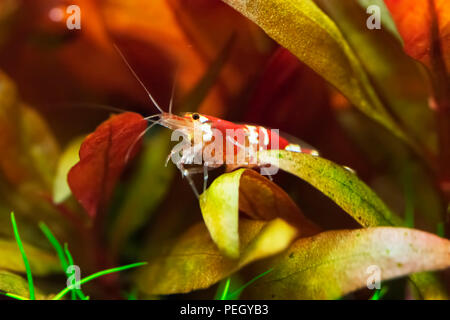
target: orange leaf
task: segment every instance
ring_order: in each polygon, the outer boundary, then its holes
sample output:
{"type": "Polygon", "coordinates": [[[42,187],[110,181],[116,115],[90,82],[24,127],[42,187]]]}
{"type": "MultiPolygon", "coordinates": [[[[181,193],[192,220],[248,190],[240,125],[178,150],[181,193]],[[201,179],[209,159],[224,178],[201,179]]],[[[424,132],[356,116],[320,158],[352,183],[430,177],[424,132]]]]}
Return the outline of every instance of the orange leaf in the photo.
{"type": "Polygon", "coordinates": [[[440,44],[443,57],[448,70],[450,67],[450,6],[448,6],[448,0],[418,0],[414,1],[406,0],[384,0],[395,21],[398,29],[404,41],[405,46],[405,50],[409,55],[430,67],[432,63],[430,56],[432,52],[432,42],[437,40],[436,44],[440,44]],[[438,39],[434,39],[433,27],[436,23],[438,34],[438,39]]]}
{"type": "Polygon", "coordinates": [[[112,194],[115,186],[128,161],[136,155],[140,146],[139,135],[145,130],[147,123],[142,116],[136,113],[128,112],[112,117],[103,123],[91,134],[84,141],[80,149],[80,161],[70,171],[68,175],[68,182],[73,194],[91,217],[95,217],[98,211],[106,205],[112,194]],[[130,147],[133,148],[130,152],[130,147]],[[133,146],[136,141],[138,142],[133,146]]]}

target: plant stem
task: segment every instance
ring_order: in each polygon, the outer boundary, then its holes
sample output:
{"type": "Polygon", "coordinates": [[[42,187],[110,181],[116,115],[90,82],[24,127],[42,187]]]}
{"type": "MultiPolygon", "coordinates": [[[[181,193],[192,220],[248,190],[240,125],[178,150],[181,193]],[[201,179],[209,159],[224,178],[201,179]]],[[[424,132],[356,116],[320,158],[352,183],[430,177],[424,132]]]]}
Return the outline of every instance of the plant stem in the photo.
{"type": "Polygon", "coordinates": [[[448,73],[443,55],[439,31],[438,18],[434,0],[428,0],[431,19],[431,35],[430,52],[432,76],[432,82],[437,115],[440,153],[440,163],[442,173],[445,173],[445,178],[450,178],[450,101],[450,78],[448,73]]]}
{"type": "Polygon", "coordinates": [[[431,19],[431,26],[430,30],[431,36],[430,50],[431,70],[431,75],[434,99],[434,105],[436,112],[437,131],[439,140],[439,169],[437,173],[439,187],[443,197],[445,211],[444,213],[448,232],[450,229],[449,223],[450,223],[449,215],[450,199],[450,77],[446,65],[441,44],[439,25],[439,19],[436,8],[435,0],[428,0],[429,12],[431,19]]]}

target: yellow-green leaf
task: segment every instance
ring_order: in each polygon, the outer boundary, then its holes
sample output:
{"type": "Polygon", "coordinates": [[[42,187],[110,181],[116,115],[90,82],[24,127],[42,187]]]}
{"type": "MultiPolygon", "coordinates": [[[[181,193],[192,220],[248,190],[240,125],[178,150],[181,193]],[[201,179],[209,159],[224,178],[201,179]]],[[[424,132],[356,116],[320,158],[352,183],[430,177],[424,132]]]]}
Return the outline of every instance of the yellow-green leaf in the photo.
{"type": "MultiPolygon", "coordinates": [[[[27,244],[24,244],[24,248],[29,261],[31,270],[33,275],[40,276],[58,272],[60,272],[60,263],[58,259],[55,255],[27,244]]],[[[25,268],[22,256],[19,250],[17,243],[13,240],[0,239],[0,269],[1,269],[25,273],[25,268]]]]}
{"type": "MultiPolygon", "coordinates": [[[[275,165],[285,171],[295,175],[307,182],[327,196],[349,214],[364,227],[389,226],[399,226],[403,225],[401,220],[393,214],[380,198],[363,182],[358,178],[356,174],[328,160],[302,153],[297,153],[286,151],[264,151],[259,154],[260,162],[275,165]]],[[[421,294],[426,298],[432,299],[433,295],[427,295],[427,293],[440,292],[440,296],[446,296],[445,291],[434,285],[436,281],[431,281],[435,276],[423,273],[415,276],[411,279],[417,286],[421,294]]]]}
{"type": "Polygon", "coordinates": [[[61,156],[58,163],[57,172],[54,180],[53,189],[53,201],[55,204],[59,204],[65,201],[71,195],[71,191],[67,181],[67,175],[70,170],[79,160],[79,152],[81,145],[84,140],[84,136],[77,138],[70,142],[61,156]]]}
{"type": "Polygon", "coordinates": [[[56,172],[57,162],[60,156],[60,150],[55,138],[44,118],[35,110],[29,106],[23,105],[22,108],[22,120],[21,127],[18,129],[22,131],[22,141],[23,143],[22,150],[28,157],[29,164],[32,164],[38,176],[48,190],[51,190],[56,172]]]}
{"type": "Polygon", "coordinates": [[[429,272],[418,272],[420,273],[410,274],[409,278],[415,286],[419,293],[419,297],[424,299],[431,300],[448,300],[449,298],[443,283],[442,280],[433,273],[429,272]]]}
{"type": "Polygon", "coordinates": [[[30,182],[42,189],[46,191],[51,189],[55,172],[56,162],[59,156],[59,149],[55,139],[45,121],[36,111],[20,102],[16,87],[8,76],[0,71],[0,150],[2,150],[2,155],[0,158],[0,169],[8,182],[14,185],[19,185],[30,182]]]}
{"type": "Polygon", "coordinates": [[[282,151],[264,151],[259,154],[261,162],[275,165],[283,170],[299,177],[307,182],[327,196],[343,209],[364,227],[381,226],[400,225],[400,220],[395,216],[391,212],[381,199],[362,181],[358,177],[355,173],[326,159],[308,154],[304,153],[298,153],[280,150],[282,151]]]}
{"type": "Polygon", "coordinates": [[[269,180],[252,170],[242,169],[233,172],[224,174],[217,178],[211,185],[200,197],[200,206],[204,220],[213,240],[223,254],[230,258],[239,258],[239,244],[238,223],[239,209],[254,219],[269,220],[279,217],[297,227],[304,236],[317,233],[319,229],[304,216],[295,204],[284,191],[269,180]]]}
{"type": "MultiPolygon", "coordinates": [[[[337,299],[360,288],[364,288],[379,276],[379,280],[386,280],[407,275],[416,272],[444,269],[450,267],[450,241],[428,233],[412,229],[388,227],[380,227],[354,230],[344,230],[324,232],[313,237],[299,239],[284,253],[267,261],[273,267],[273,271],[250,287],[244,297],[248,298],[269,299],[337,299]]],[[[254,272],[259,272],[269,266],[265,262],[264,266],[258,266],[254,272]]]]}
{"type": "MultiPolygon", "coordinates": [[[[18,275],[4,270],[0,270],[0,291],[6,293],[10,293],[24,297],[29,299],[29,293],[28,284],[27,280],[22,277],[18,275]]],[[[35,294],[37,299],[43,299],[44,295],[35,287],[35,294]]]]}
{"type": "Polygon", "coordinates": [[[241,169],[228,174],[225,174],[217,178],[211,185],[200,197],[200,206],[204,220],[212,239],[217,245],[220,251],[225,255],[231,258],[239,258],[239,235],[238,231],[239,209],[239,184],[241,177],[245,170],[241,169]]]}
{"type": "Polygon", "coordinates": [[[403,48],[386,32],[388,29],[385,24],[389,24],[395,31],[395,25],[383,0],[359,0],[361,6],[355,1],[314,0],[318,5],[333,19],[354,51],[362,65],[367,72],[379,96],[383,97],[384,105],[388,106],[408,135],[425,145],[432,151],[436,151],[437,141],[436,132],[430,129],[435,127],[433,111],[428,107],[429,89],[424,85],[428,80],[421,67],[414,60],[406,58],[403,48]],[[371,4],[379,7],[381,11],[382,30],[361,32],[361,28],[365,25],[369,16],[365,11],[371,4]]]}
{"type": "Polygon", "coordinates": [[[400,138],[410,142],[386,110],[371,84],[368,76],[357,57],[336,25],[312,0],[293,1],[289,0],[222,0],[250,19],[258,25],[271,37],[294,54],[302,61],[337,88],[356,106],[368,116],[384,125],[400,138]]]}
{"type": "Polygon", "coordinates": [[[244,219],[239,220],[240,245],[242,252],[240,259],[228,259],[220,253],[211,238],[208,231],[203,223],[196,224],[179,237],[172,246],[168,247],[162,255],[149,258],[149,264],[138,275],[137,282],[140,290],[147,294],[158,295],[184,293],[199,289],[206,288],[212,285],[248,264],[257,260],[269,257],[285,250],[297,236],[298,230],[281,219],[276,219],[269,222],[244,219]]]}

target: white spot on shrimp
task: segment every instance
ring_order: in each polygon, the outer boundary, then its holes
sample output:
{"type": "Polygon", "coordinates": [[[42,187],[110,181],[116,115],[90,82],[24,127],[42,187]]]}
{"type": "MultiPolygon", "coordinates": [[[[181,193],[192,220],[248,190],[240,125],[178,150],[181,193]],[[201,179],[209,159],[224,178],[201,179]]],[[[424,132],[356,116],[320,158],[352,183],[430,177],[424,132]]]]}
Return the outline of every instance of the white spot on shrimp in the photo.
{"type": "Polygon", "coordinates": [[[296,144],[290,144],[285,147],[285,150],[295,152],[300,152],[298,153],[302,152],[302,150],[300,146],[296,144]]]}
{"type": "Polygon", "coordinates": [[[349,167],[345,166],[342,167],[351,173],[354,174],[356,174],[356,171],[353,169],[349,167]]]}
{"type": "Polygon", "coordinates": [[[201,123],[205,123],[209,121],[210,120],[206,117],[201,115],[199,115],[199,120],[201,123]]]}
{"type": "Polygon", "coordinates": [[[203,140],[206,142],[208,142],[212,140],[213,134],[211,127],[211,124],[207,123],[201,125],[201,129],[203,133],[203,140]]]}
{"type": "Polygon", "coordinates": [[[249,143],[251,144],[255,144],[255,145],[259,143],[259,136],[258,132],[257,127],[249,125],[244,126],[246,127],[248,135],[249,143]]]}
{"type": "Polygon", "coordinates": [[[262,127],[260,127],[260,129],[263,133],[264,137],[264,146],[267,146],[269,143],[269,137],[268,130],[266,128],[262,127]]]}

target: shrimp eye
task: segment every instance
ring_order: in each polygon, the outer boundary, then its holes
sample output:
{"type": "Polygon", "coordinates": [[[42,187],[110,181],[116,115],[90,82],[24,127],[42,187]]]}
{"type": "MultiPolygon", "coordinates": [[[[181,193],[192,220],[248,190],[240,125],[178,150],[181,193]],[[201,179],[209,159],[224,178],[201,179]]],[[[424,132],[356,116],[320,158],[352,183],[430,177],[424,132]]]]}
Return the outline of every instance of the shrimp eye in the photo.
{"type": "Polygon", "coordinates": [[[197,113],[196,113],[192,114],[192,116],[193,120],[197,120],[200,119],[200,115],[197,113]]]}

